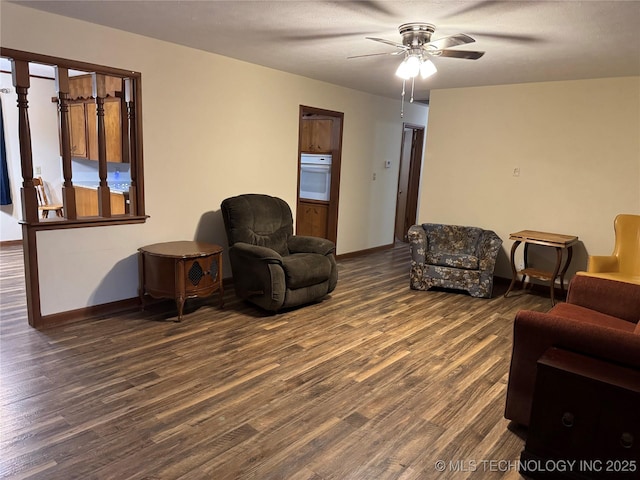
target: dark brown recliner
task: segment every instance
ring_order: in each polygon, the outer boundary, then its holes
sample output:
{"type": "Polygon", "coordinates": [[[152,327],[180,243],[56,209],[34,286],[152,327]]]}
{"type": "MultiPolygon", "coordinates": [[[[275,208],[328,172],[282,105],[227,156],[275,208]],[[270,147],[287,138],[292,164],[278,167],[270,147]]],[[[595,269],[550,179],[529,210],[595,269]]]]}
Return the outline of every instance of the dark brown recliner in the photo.
{"type": "Polygon", "coordinates": [[[549,347],[556,347],[640,370],[640,285],[600,278],[577,275],[572,280],[568,290],[566,303],[558,303],[547,313],[523,310],[518,312],[514,321],[513,346],[506,401],[505,417],[519,424],[528,426],[534,391],[538,360],[549,347]]]}
{"type": "Polygon", "coordinates": [[[313,302],[333,291],[337,284],[337,269],[334,243],[324,238],[293,235],[293,217],[288,204],[279,198],[258,194],[245,194],[225,199],[221,204],[221,208],[229,245],[229,255],[236,295],[270,311],[276,311],[313,302]]]}

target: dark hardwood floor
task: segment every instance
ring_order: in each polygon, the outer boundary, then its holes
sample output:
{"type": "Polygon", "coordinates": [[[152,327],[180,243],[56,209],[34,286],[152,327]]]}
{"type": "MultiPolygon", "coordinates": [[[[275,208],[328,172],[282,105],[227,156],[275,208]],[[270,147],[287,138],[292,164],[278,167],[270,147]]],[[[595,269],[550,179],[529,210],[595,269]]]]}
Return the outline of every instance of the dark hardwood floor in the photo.
{"type": "Polygon", "coordinates": [[[492,300],[476,299],[464,293],[411,291],[408,286],[409,248],[404,244],[394,249],[339,262],[339,283],[332,295],[320,303],[273,316],[235,299],[232,287],[225,294],[225,309],[217,309],[218,299],[187,301],[183,323],[175,323],[175,303],[162,301],[151,309],[38,331],[27,325],[21,247],[7,247],[0,250],[0,331],[2,427],[0,477],[39,479],[445,479],[519,479],[515,464],[524,445],[523,435],[502,417],[510,355],[512,322],[517,309],[549,310],[549,297],[526,294],[503,298],[504,286],[497,287],[492,300]]]}

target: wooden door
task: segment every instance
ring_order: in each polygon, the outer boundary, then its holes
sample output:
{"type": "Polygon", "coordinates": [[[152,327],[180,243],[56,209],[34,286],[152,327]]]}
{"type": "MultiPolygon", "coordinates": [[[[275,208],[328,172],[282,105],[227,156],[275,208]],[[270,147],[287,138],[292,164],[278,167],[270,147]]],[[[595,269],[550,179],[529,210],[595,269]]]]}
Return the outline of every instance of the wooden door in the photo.
{"type": "MultiPolygon", "coordinates": [[[[104,101],[106,152],[106,158],[108,162],[122,162],[122,134],[121,111],[120,100],[109,98],[104,101]]],[[[89,154],[88,158],[98,160],[97,120],[97,107],[95,103],[91,102],[86,104],[87,108],[88,149],[89,154]]]]}
{"type": "Polygon", "coordinates": [[[403,130],[403,135],[400,160],[400,166],[394,235],[397,240],[407,242],[408,229],[417,221],[417,208],[424,137],[424,127],[405,124],[403,130]]]}
{"type": "Polygon", "coordinates": [[[328,204],[309,201],[300,201],[298,205],[297,214],[297,222],[296,235],[303,235],[327,238],[327,232],[328,204]]]}
{"type": "Polygon", "coordinates": [[[87,144],[86,117],[84,103],[71,103],[69,106],[70,129],[71,149],[71,155],[74,157],[78,157],[87,158],[87,144]]]}

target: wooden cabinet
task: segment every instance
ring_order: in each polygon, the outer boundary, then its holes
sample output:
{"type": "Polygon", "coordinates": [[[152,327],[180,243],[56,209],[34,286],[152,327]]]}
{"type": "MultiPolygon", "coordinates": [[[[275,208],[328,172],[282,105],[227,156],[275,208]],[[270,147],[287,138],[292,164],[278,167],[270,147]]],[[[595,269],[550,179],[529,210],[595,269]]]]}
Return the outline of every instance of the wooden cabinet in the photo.
{"type": "Polygon", "coordinates": [[[296,235],[314,236],[323,238],[327,237],[328,204],[324,203],[308,201],[299,201],[296,215],[297,217],[297,222],[296,235]]]}
{"type": "MultiPolygon", "coordinates": [[[[69,112],[71,131],[71,153],[72,157],[98,160],[97,111],[95,99],[91,97],[92,93],[91,76],[86,76],[70,78],[70,96],[72,100],[69,104],[69,112]]],[[[104,114],[106,149],[106,161],[111,162],[124,162],[127,157],[122,154],[123,141],[122,143],[123,114],[124,110],[119,94],[122,88],[122,80],[114,77],[106,77],[108,97],[104,101],[104,114]]]]}
{"type": "Polygon", "coordinates": [[[71,156],[76,157],[87,158],[87,137],[86,112],[84,103],[74,103],[69,105],[69,109],[71,146],[71,156]]]}
{"type": "MultiPolygon", "coordinates": [[[[122,162],[122,132],[121,107],[119,98],[107,98],[104,103],[104,115],[106,146],[106,157],[108,162],[122,162]]],[[[86,103],[87,134],[88,158],[94,160],[98,160],[97,117],[97,107],[95,103],[86,103]]]]}
{"type": "MultiPolygon", "coordinates": [[[[76,209],[78,217],[95,216],[99,215],[98,200],[98,194],[96,189],[75,186],[76,202],[76,209]]],[[[112,192],[110,195],[111,215],[120,215],[126,213],[126,201],[125,194],[112,192]]]]}
{"type": "Polygon", "coordinates": [[[145,293],[155,298],[175,298],[178,310],[177,322],[182,320],[183,308],[186,299],[207,297],[218,291],[220,308],[224,305],[224,293],[222,279],[222,246],[194,241],[178,241],[154,244],[139,248],[139,296],[143,310],[145,305],[145,293]]]}
{"type": "Polygon", "coordinates": [[[560,349],[550,348],[538,362],[535,391],[526,445],[521,457],[523,466],[531,465],[531,469],[525,473],[532,478],[573,479],[599,479],[612,478],[624,480],[637,479],[640,464],[640,371],[560,349]],[[575,461],[571,469],[561,472],[538,469],[539,465],[553,465],[575,461]]]}
{"type": "Polygon", "coordinates": [[[301,129],[302,130],[301,147],[302,152],[311,153],[330,153],[332,150],[332,119],[303,119],[301,129]]]}

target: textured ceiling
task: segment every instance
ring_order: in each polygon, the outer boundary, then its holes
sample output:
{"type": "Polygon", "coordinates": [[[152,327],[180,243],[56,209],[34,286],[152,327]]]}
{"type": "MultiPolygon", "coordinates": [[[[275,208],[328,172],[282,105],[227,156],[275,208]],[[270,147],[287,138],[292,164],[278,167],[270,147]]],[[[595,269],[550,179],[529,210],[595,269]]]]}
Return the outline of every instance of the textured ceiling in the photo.
{"type": "Polygon", "coordinates": [[[348,56],[394,51],[394,47],[366,40],[366,36],[380,37],[397,42],[402,41],[397,29],[400,24],[410,22],[428,22],[436,25],[435,38],[462,32],[471,35],[477,41],[461,49],[486,51],[480,60],[435,58],[438,73],[429,79],[416,81],[416,99],[427,99],[430,89],[546,81],[640,75],[640,0],[577,1],[568,0],[560,1],[354,1],[187,1],[15,1],[14,3],[208,51],[289,72],[385,96],[398,97],[402,82],[393,74],[401,57],[388,55],[347,60],[348,56]]]}

